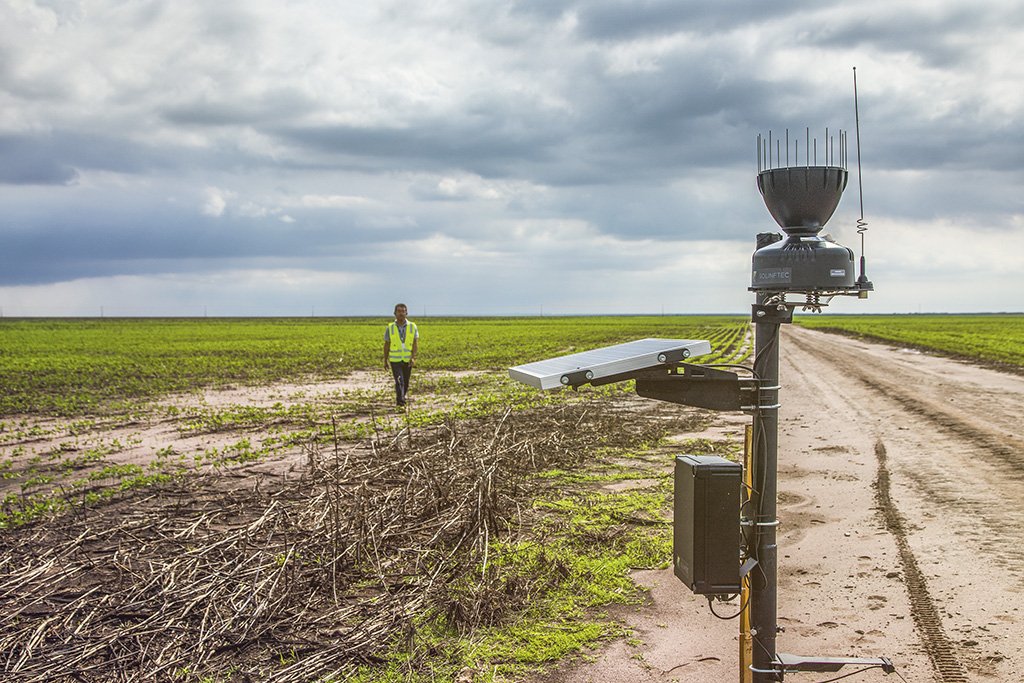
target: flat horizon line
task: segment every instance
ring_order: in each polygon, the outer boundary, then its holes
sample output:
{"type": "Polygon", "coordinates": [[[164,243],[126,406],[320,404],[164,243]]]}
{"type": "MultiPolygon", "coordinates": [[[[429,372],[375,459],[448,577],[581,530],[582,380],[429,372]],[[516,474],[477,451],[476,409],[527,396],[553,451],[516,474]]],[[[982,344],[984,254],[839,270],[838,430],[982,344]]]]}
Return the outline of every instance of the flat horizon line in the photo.
{"type": "MultiPolygon", "coordinates": [[[[170,315],[152,314],[130,315],[40,315],[0,316],[0,321],[80,320],[84,321],[111,320],[292,320],[376,319],[392,317],[390,313],[377,314],[286,315],[253,314],[245,315],[170,315]]],[[[491,319],[564,318],[635,317],[738,317],[750,316],[749,312],[686,313],[680,312],[653,312],[649,313],[551,313],[487,314],[463,313],[410,315],[409,318],[429,319],[460,318],[491,319]]],[[[867,316],[1013,316],[1024,315],[1024,311],[977,311],[955,312],[932,311],[912,312],[874,312],[866,313],[829,311],[818,313],[800,313],[809,317],[834,316],[862,317],[867,316]]]]}

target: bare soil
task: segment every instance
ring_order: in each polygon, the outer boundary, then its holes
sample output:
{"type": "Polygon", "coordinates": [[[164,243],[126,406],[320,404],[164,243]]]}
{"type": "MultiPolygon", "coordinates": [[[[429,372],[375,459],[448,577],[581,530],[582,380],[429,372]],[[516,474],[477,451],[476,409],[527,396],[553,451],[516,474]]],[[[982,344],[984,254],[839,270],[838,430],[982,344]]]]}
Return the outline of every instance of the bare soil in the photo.
{"type": "MultiPolygon", "coordinates": [[[[785,628],[777,643],[780,652],[819,656],[890,657],[905,681],[1017,681],[1024,666],[1024,612],[1019,599],[1024,588],[1024,499],[1018,492],[1024,473],[1024,378],[914,351],[784,325],[782,337],[779,467],[779,624],[785,628]]],[[[738,680],[738,622],[715,619],[703,597],[692,595],[668,570],[636,572],[635,579],[650,589],[649,603],[620,613],[636,637],[617,641],[535,679],[538,683],[713,682],[738,680]]],[[[731,431],[740,439],[745,417],[725,415],[715,428],[715,438],[731,431]]],[[[852,672],[849,667],[838,674],[791,674],[786,680],[819,681],[852,672]]],[[[856,676],[859,681],[881,680],[885,675],[878,669],[856,676]]],[[[737,605],[717,603],[715,611],[724,616],[735,613],[737,605]]]]}
{"type": "MultiPolygon", "coordinates": [[[[193,428],[188,423],[206,411],[282,407],[288,408],[296,405],[342,406],[345,401],[360,401],[361,419],[367,419],[365,404],[370,393],[383,390],[386,401],[376,408],[384,412],[391,410],[391,374],[383,371],[354,371],[342,377],[254,386],[204,388],[194,392],[175,394],[144,406],[137,416],[93,417],[80,420],[31,416],[15,416],[6,421],[11,425],[6,433],[0,427],[0,445],[14,449],[21,446],[21,454],[11,457],[8,472],[19,476],[32,467],[50,474],[62,473],[65,479],[82,479],[108,465],[137,465],[147,469],[162,449],[173,449],[175,457],[188,461],[193,468],[201,469],[205,454],[229,448],[241,438],[250,438],[258,444],[266,435],[263,423],[257,427],[193,428]],[[67,469],[65,461],[91,449],[105,451],[102,458],[67,469]],[[47,464],[38,464],[38,459],[45,459],[47,464]]],[[[257,466],[258,470],[288,471],[302,459],[298,448],[257,466]]],[[[476,371],[421,373],[415,379],[437,381],[480,374],[476,371]]],[[[14,476],[0,479],[0,497],[20,490],[20,481],[14,476]]],[[[433,396],[416,393],[410,401],[417,406],[432,405],[433,396]]],[[[282,433],[298,431],[302,424],[278,425],[282,433]]],[[[340,418],[347,416],[343,406],[338,412],[340,418]]]]}

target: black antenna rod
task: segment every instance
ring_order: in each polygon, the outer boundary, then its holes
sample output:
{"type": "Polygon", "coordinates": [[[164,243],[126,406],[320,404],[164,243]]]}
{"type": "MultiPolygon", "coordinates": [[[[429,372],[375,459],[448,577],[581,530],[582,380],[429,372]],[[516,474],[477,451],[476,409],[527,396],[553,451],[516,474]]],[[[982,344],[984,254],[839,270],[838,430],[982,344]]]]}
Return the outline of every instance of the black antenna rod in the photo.
{"type": "MultiPolygon", "coordinates": [[[[855,120],[859,198],[860,216],[857,222],[857,231],[861,239],[860,274],[856,283],[863,288],[871,288],[871,284],[865,273],[865,233],[868,225],[864,219],[863,196],[863,185],[861,163],[861,152],[859,118],[859,110],[856,67],[853,67],[855,110],[855,120]]],[[[867,296],[865,291],[861,296],[867,296]]]]}

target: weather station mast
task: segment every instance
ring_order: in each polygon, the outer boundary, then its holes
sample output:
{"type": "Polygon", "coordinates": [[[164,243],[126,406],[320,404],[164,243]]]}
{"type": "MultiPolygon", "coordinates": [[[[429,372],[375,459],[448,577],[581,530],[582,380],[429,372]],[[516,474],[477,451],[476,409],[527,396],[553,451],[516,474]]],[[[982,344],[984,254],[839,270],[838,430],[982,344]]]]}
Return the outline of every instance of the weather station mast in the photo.
{"type": "MultiPolygon", "coordinates": [[[[896,672],[889,658],[799,656],[777,652],[778,544],[777,493],[779,402],[779,354],[781,326],[792,322],[795,308],[819,312],[837,296],[866,298],[874,286],[865,274],[863,192],[861,188],[857,230],[862,240],[859,267],[853,251],[821,232],[837,208],[848,181],[847,135],[842,131],[826,131],[821,146],[808,128],[800,138],[766,136],[757,136],[757,185],[767,208],[786,236],[773,232],[757,234],[749,291],[753,292],[754,362],[739,375],[736,364],[699,364],[692,359],[712,353],[709,341],[649,338],[521,365],[508,369],[512,378],[540,389],[594,385],[633,380],[638,396],[719,411],[739,411],[752,416],[746,431],[744,464],[708,455],[676,455],[674,463],[673,572],[693,593],[705,596],[714,614],[713,601],[740,596],[739,612],[740,622],[739,681],[745,683],[783,681],[787,673],[837,671],[848,665],[896,672]]],[[[859,112],[854,71],[858,180],[860,188],[859,112]]]]}
{"type": "Polygon", "coordinates": [[[848,180],[847,135],[842,131],[825,135],[819,157],[818,141],[805,129],[802,164],[799,137],[791,141],[788,129],[783,139],[757,136],[758,171],[757,186],[768,210],[787,237],[774,232],[757,234],[757,247],[752,258],[751,291],[757,295],[752,317],[755,329],[755,355],[753,373],[760,382],[760,400],[752,421],[752,454],[747,503],[741,523],[746,554],[754,563],[749,575],[749,631],[752,642],[752,681],[782,681],[787,671],[836,671],[846,664],[877,666],[889,673],[895,670],[889,659],[802,657],[777,653],[777,492],[779,401],[779,341],[781,325],[792,322],[795,307],[818,312],[836,296],[866,298],[874,286],[865,274],[863,193],[860,169],[859,107],[857,103],[856,72],[854,68],[855,117],[860,213],[856,228],[862,239],[858,273],[853,251],[820,233],[838,206],[848,180]]]}

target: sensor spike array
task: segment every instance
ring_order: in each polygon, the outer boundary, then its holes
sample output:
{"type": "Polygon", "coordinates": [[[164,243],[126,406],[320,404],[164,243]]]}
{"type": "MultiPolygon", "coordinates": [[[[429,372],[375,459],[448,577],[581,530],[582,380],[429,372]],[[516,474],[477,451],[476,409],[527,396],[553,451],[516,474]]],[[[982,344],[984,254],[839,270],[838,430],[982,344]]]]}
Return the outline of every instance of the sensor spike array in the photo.
{"type": "MultiPolygon", "coordinates": [[[[784,137],[785,149],[782,149],[783,140],[774,136],[770,129],[766,135],[758,134],[757,143],[758,173],[777,168],[818,166],[818,138],[811,136],[809,126],[805,131],[805,144],[803,148],[803,161],[801,165],[801,151],[798,137],[794,137],[791,142],[789,129],[785,129],[784,137]]],[[[831,131],[825,127],[823,140],[824,146],[824,166],[847,169],[848,160],[846,131],[831,131]]]]}

